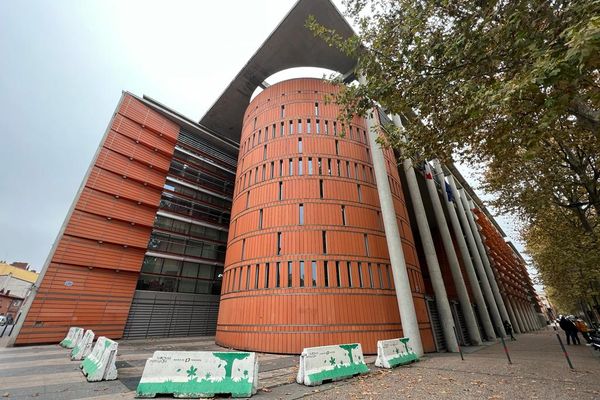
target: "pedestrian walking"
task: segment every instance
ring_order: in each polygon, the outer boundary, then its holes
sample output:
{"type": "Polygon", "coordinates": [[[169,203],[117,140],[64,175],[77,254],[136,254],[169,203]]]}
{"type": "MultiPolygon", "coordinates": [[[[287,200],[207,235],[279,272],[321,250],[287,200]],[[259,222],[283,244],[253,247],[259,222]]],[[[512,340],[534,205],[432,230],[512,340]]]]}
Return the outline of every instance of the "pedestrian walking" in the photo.
{"type": "Polygon", "coordinates": [[[577,328],[573,322],[563,316],[561,316],[560,320],[559,325],[565,332],[566,337],[567,345],[570,345],[572,340],[574,344],[580,344],[580,342],[577,333],[578,332],[577,328]]]}
{"type": "Polygon", "coordinates": [[[504,320],[503,324],[504,326],[505,332],[506,330],[507,335],[509,335],[511,339],[511,341],[516,341],[516,339],[513,335],[513,330],[512,326],[508,320],[504,320]]]}

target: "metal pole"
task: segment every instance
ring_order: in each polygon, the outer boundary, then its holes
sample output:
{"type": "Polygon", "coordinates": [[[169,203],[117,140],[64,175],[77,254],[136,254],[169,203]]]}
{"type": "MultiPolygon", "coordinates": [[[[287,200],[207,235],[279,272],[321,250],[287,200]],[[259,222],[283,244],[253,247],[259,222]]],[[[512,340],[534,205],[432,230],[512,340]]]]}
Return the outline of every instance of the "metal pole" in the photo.
{"type": "Polygon", "coordinates": [[[462,361],[464,361],[464,357],[463,354],[462,349],[459,343],[458,337],[455,326],[453,326],[454,333],[458,347],[458,351],[460,355],[462,361]]]}
{"type": "Polygon", "coordinates": [[[563,353],[567,361],[570,368],[573,369],[575,369],[574,368],[569,357],[567,352],[562,341],[558,332],[556,332],[556,336],[563,351],[563,353]]]}
{"type": "Polygon", "coordinates": [[[504,351],[507,357],[509,365],[510,364],[512,364],[512,362],[504,339],[503,336],[500,336],[501,341],[504,349],[504,351]]]}

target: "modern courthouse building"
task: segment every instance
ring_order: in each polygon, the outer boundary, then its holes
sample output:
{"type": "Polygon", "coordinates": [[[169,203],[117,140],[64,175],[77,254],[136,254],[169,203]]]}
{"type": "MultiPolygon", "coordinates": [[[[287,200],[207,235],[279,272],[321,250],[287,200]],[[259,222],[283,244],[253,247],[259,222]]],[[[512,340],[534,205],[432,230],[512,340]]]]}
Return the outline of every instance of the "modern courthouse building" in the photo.
{"type": "Polygon", "coordinates": [[[297,354],[305,347],[359,341],[366,353],[375,353],[377,340],[408,336],[416,352],[457,351],[457,344],[475,344],[504,335],[502,321],[509,320],[518,334],[542,327],[538,302],[523,260],[455,167],[434,161],[414,165],[375,141],[382,125],[399,122],[398,118],[376,109],[367,119],[356,117],[349,123],[338,120],[340,109],[327,99],[339,88],[321,79],[301,78],[270,84],[266,80],[275,73],[294,67],[320,67],[339,72],[349,82],[354,80],[355,61],[317,39],[304,26],[309,15],[345,36],[352,35],[351,27],[329,0],[299,0],[199,122],[194,122],[154,100],[124,92],[48,258],[35,289],[24,306],[13,334],[18,345],[61,341],[70,326],[81,326],[114,339],[203,335],[216,335],[217,344],[238,349],[297,354]],[[251,98],[258,86],[263,91],[251,98]]]}

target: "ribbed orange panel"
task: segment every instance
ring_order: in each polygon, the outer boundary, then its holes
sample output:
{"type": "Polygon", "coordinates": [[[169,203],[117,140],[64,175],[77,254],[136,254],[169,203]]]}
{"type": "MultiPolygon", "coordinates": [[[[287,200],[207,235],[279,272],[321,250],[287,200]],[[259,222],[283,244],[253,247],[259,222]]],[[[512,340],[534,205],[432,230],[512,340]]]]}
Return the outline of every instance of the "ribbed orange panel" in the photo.
{"type": "MultiPolygon", "coordinates": [[[[326,104],[325,96],[337,91],[336,87],[317,79],[295,79],[268,87],[250,103],[244,119],[234,197],[216,339],[219,344],[233,348],[280,353],[300,353],[304,347],[359,341],[367,353],[375,353],[377,340],[403,336],[389,265],[389,257],[380,211],[364,120],[356,117],[347,128],[338,120],[339,110],[336,104],[326,104]],[[300,222],[301,207],[304,218],[300,222]]],[[[395,161],[391,150],[386,150],[387,167],[419,322],[426,351],[435,351],[423,295],[425,291],[395,161]]]]}
{"type": "Polygon", "coordinates": [[[508,245],[502,236],[480,209],[474,207],[473,211],[477,218],[477,223],[481,228],[485,245],[488,249],[488,254],[498,282],[502,292],[512,298],[516,298],[530,303],[529,297],[536,297],[535,291],[523,260],[515,254],[514,250],[508,245]]]}
{"type": "Polygon", "coordinates": [[[74,209],[52,255],[50,264],[16,342],[18,344],[44,343],[60,341],[72,325],[94,330],[96,334],[116,338],[121,337],[144,256],[177,136],[180,128],[128,94],[124,94],[89,174],[80,195],[76,198],[74,209]]]}

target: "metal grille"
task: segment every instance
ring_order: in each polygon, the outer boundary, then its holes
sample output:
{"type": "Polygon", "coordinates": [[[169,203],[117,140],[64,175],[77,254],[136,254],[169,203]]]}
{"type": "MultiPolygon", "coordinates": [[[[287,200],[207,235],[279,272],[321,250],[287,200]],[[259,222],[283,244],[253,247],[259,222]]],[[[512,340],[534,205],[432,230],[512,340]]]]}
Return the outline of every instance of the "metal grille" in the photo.
{"type": "Polygon", "coordinates": [[[455,323],[456,331],[458,338],[459,344],[463,346],[468,346],[471,344],[470,339],[466,325],[465,319],[459,304],[456,302],[451,302],[451,306],[453,317],[455,323]]]}
{"type": "Polygon", "coordinates": [[[219,295],[158,292],[137,290],[135,293],[124,332],[124,338],[171,337],[214,335],[216,331],[216,326],[219,304],[219,295]]]}
{"type": "Polygon", "coordinates": [[[432,326],[432,330],[434,334],[434,338],[437,352],[442,352],[447,350],[447,347],[441,323],[435,301],[436,300],[428,298],[426,299],[430,320],[432,326]]]}

